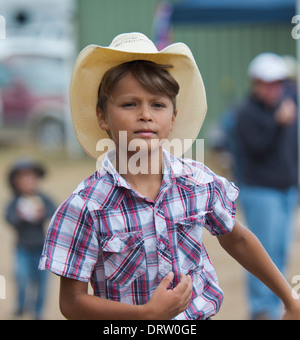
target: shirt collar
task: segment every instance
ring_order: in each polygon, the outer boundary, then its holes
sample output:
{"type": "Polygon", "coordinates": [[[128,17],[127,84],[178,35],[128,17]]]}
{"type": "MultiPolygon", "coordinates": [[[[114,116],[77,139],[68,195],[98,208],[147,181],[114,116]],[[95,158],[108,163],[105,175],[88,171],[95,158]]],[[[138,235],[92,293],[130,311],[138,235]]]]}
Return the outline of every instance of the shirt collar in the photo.
{"type": "Polygon", "coordinates": [[[174,178],[179,182],[188,186],[204,185],[213,181],[214,179],[211,172],[204,164],[191,159],[182,158],[178,158],[164,150],[164,155],[165,155],[164,159],[165,163],[164,170],[168,173],[166,166],[170,169],[169,171],[174,178]]]}
{"type": "Polygon", "coordinates": [[[114,181],[114,186],[124,187],[128,189],[132,189],[131,188],[126,180],[117,172],[116,167],[116,154],[115,150],[112,150],[108,152],[103,160],[102,165],[102,171],[111,175],[114,181]]]}
{"type": "MultiPolygon", "coordinates": [[[[181,183],[189,186],[200,185],[206,184],[213,181],[213,177],[206,171],[205,172],[206,167],[201,163],[192,160],[188,160],[176,157],[167,151],[168,150],[163,149],[163,179],[164,183],[175,183],[176,180],[180,181],[181,183]]],[[[110,150],[106,155],[102,163],[102,170],[112,176],[115,185],[120,187],[124,187],[128,189],[132,189],[128,183],[117,171],[115,166],[116,164],[116,154],[115,150],[110,150]]]]}

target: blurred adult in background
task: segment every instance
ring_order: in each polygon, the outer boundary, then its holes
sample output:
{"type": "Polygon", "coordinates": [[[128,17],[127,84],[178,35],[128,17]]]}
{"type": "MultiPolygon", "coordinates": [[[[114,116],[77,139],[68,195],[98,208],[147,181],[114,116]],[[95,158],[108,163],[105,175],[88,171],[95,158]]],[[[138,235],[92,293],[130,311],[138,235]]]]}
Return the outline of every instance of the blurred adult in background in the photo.
{"type": "Polygon", "coordinates": [[[55,210],[55,205],[49,197],[39,191],[40,179],[44,177],[45,173],[45,169],[40,165],[28,159],[22,159],[15,164],[10,171],[8,180],[13,192],[13,198],[9,203],[6,210],[6,219],[14,228],[17,235],[17,239],[15,251],[15,275],[17,291],[17,304],[15,312],[16,316],[20,316],[29,309],[29,312],[33,313],[35,319],[41,319],[43,310],[46,291],[46,276],[44,272],[38,271],[38,265],[45,237],[44,232],[44,225],[47,219],[51,217],[55,210]]]}
{"type": "MultiPolygon", "coordinates": [[[[236,110],[236,123],[234,132],[239,156],[236,160],[239,170],[239,182],[241,189],[240,197],[246,221],[249,227],[259,239],[279,269],[284,274],[287,267],[289,249],[293,232],[293,217],[297,204],[298,191],[297,186],[297,112],[295,99],[290,90],[286,88],[285,83],[288,73],[286,65],[282,57],[272,53],[263,53],[254,58],[250,64],[248,71],[251,83],[251,93],[236,110]]],[[[278,298],[253,276],[249,274],[247,280],[251,319],[278,319],[280,308],[278,298]]]]}

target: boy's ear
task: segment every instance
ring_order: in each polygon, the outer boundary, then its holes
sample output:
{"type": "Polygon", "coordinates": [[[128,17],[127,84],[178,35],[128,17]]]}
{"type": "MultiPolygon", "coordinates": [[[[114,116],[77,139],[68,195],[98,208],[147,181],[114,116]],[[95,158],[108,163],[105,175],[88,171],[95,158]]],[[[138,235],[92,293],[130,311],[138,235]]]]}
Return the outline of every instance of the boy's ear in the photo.
{"type": "Polygon", "coordinates": [[[171,127],[170,131],[172,131],[174,126],[177,114],[177,112],[179,111],[175,110],[172,116],[171,121],[171,127]]]}
{"type": "Polygon", "coordinates": [[[105,113],[98,108],[97,109],[97,115],[99,127],[103,130],[108,131],[109,129],[108,123],[107,122],[105,113]]]}

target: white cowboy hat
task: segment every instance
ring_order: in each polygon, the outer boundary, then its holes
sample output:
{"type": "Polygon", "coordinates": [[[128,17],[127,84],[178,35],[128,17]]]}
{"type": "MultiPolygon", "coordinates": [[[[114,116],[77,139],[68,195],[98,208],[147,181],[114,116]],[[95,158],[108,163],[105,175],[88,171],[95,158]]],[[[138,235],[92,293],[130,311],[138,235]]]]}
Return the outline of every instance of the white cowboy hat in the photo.
{"type": "Polygon", "coordinates": [[[98,159],[103,152],[95,150],[98,141],[104,138],[109,138],[107,132],[99,128],[96,112],[96,108],[98,96],[98,90],[103,76],[107,70],[120,64],[134,60],[146,60],[161,64],[169,64],[174,67],[168,70],[178,83],[180,87],[180,89],[176,99],[178,112],[173,130],[170,134],[169,139],[179,138],[180,140],[189,139],[195,140],[197,137],[204,120],[207,108],[205,89],[199,70],[192,54],[188,46],[183,43],[175,43],[168,46],[159,52],[153,43],[144,35],[140,33],[124,33],[115,37],[109,47],[103,47],[95,45],[90,45],[83,49],[76,60],[71,80],[70,89],[70,104],[73,123],[77,138],[82,147],[91,157],[98,159]]]}

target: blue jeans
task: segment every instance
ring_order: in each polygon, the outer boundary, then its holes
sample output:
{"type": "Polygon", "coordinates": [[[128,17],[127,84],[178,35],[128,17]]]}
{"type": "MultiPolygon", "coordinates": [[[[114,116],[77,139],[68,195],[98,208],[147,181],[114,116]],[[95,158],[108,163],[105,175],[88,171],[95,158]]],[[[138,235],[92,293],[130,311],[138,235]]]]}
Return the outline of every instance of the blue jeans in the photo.
{"type": "Polygon", "coordinates": [[[26,309],[30,309],[33,312],[36,319],[41,319],[44,305],[46,290],[47,273],[44,271],[39,271],[38,267],[40,256],[42,250],[40,248],[34,249],[29,249],[19,246],[16,248],[15,259],[15,272],[17,289],[18,289],[16,313],[21,315],[26,309]]]}
{"type": "MultiPolygon", "coordinates": [[[[258,238],[280,271],[284,274],[286,269],[291,241],[293,236],[293,219],[297,204],[298,194],[297,188],[293,187],[284,191],[271,188],[248,186],[241,186],[240,197],[246,221],[249,228],[258,238]]],[[[250,310],[252,317],[259,313],[266,313],[272,318],[277,320],[280,316],[280,300],[262,283],[252,275],[247,272],[247,284],[250,310]]]]}

